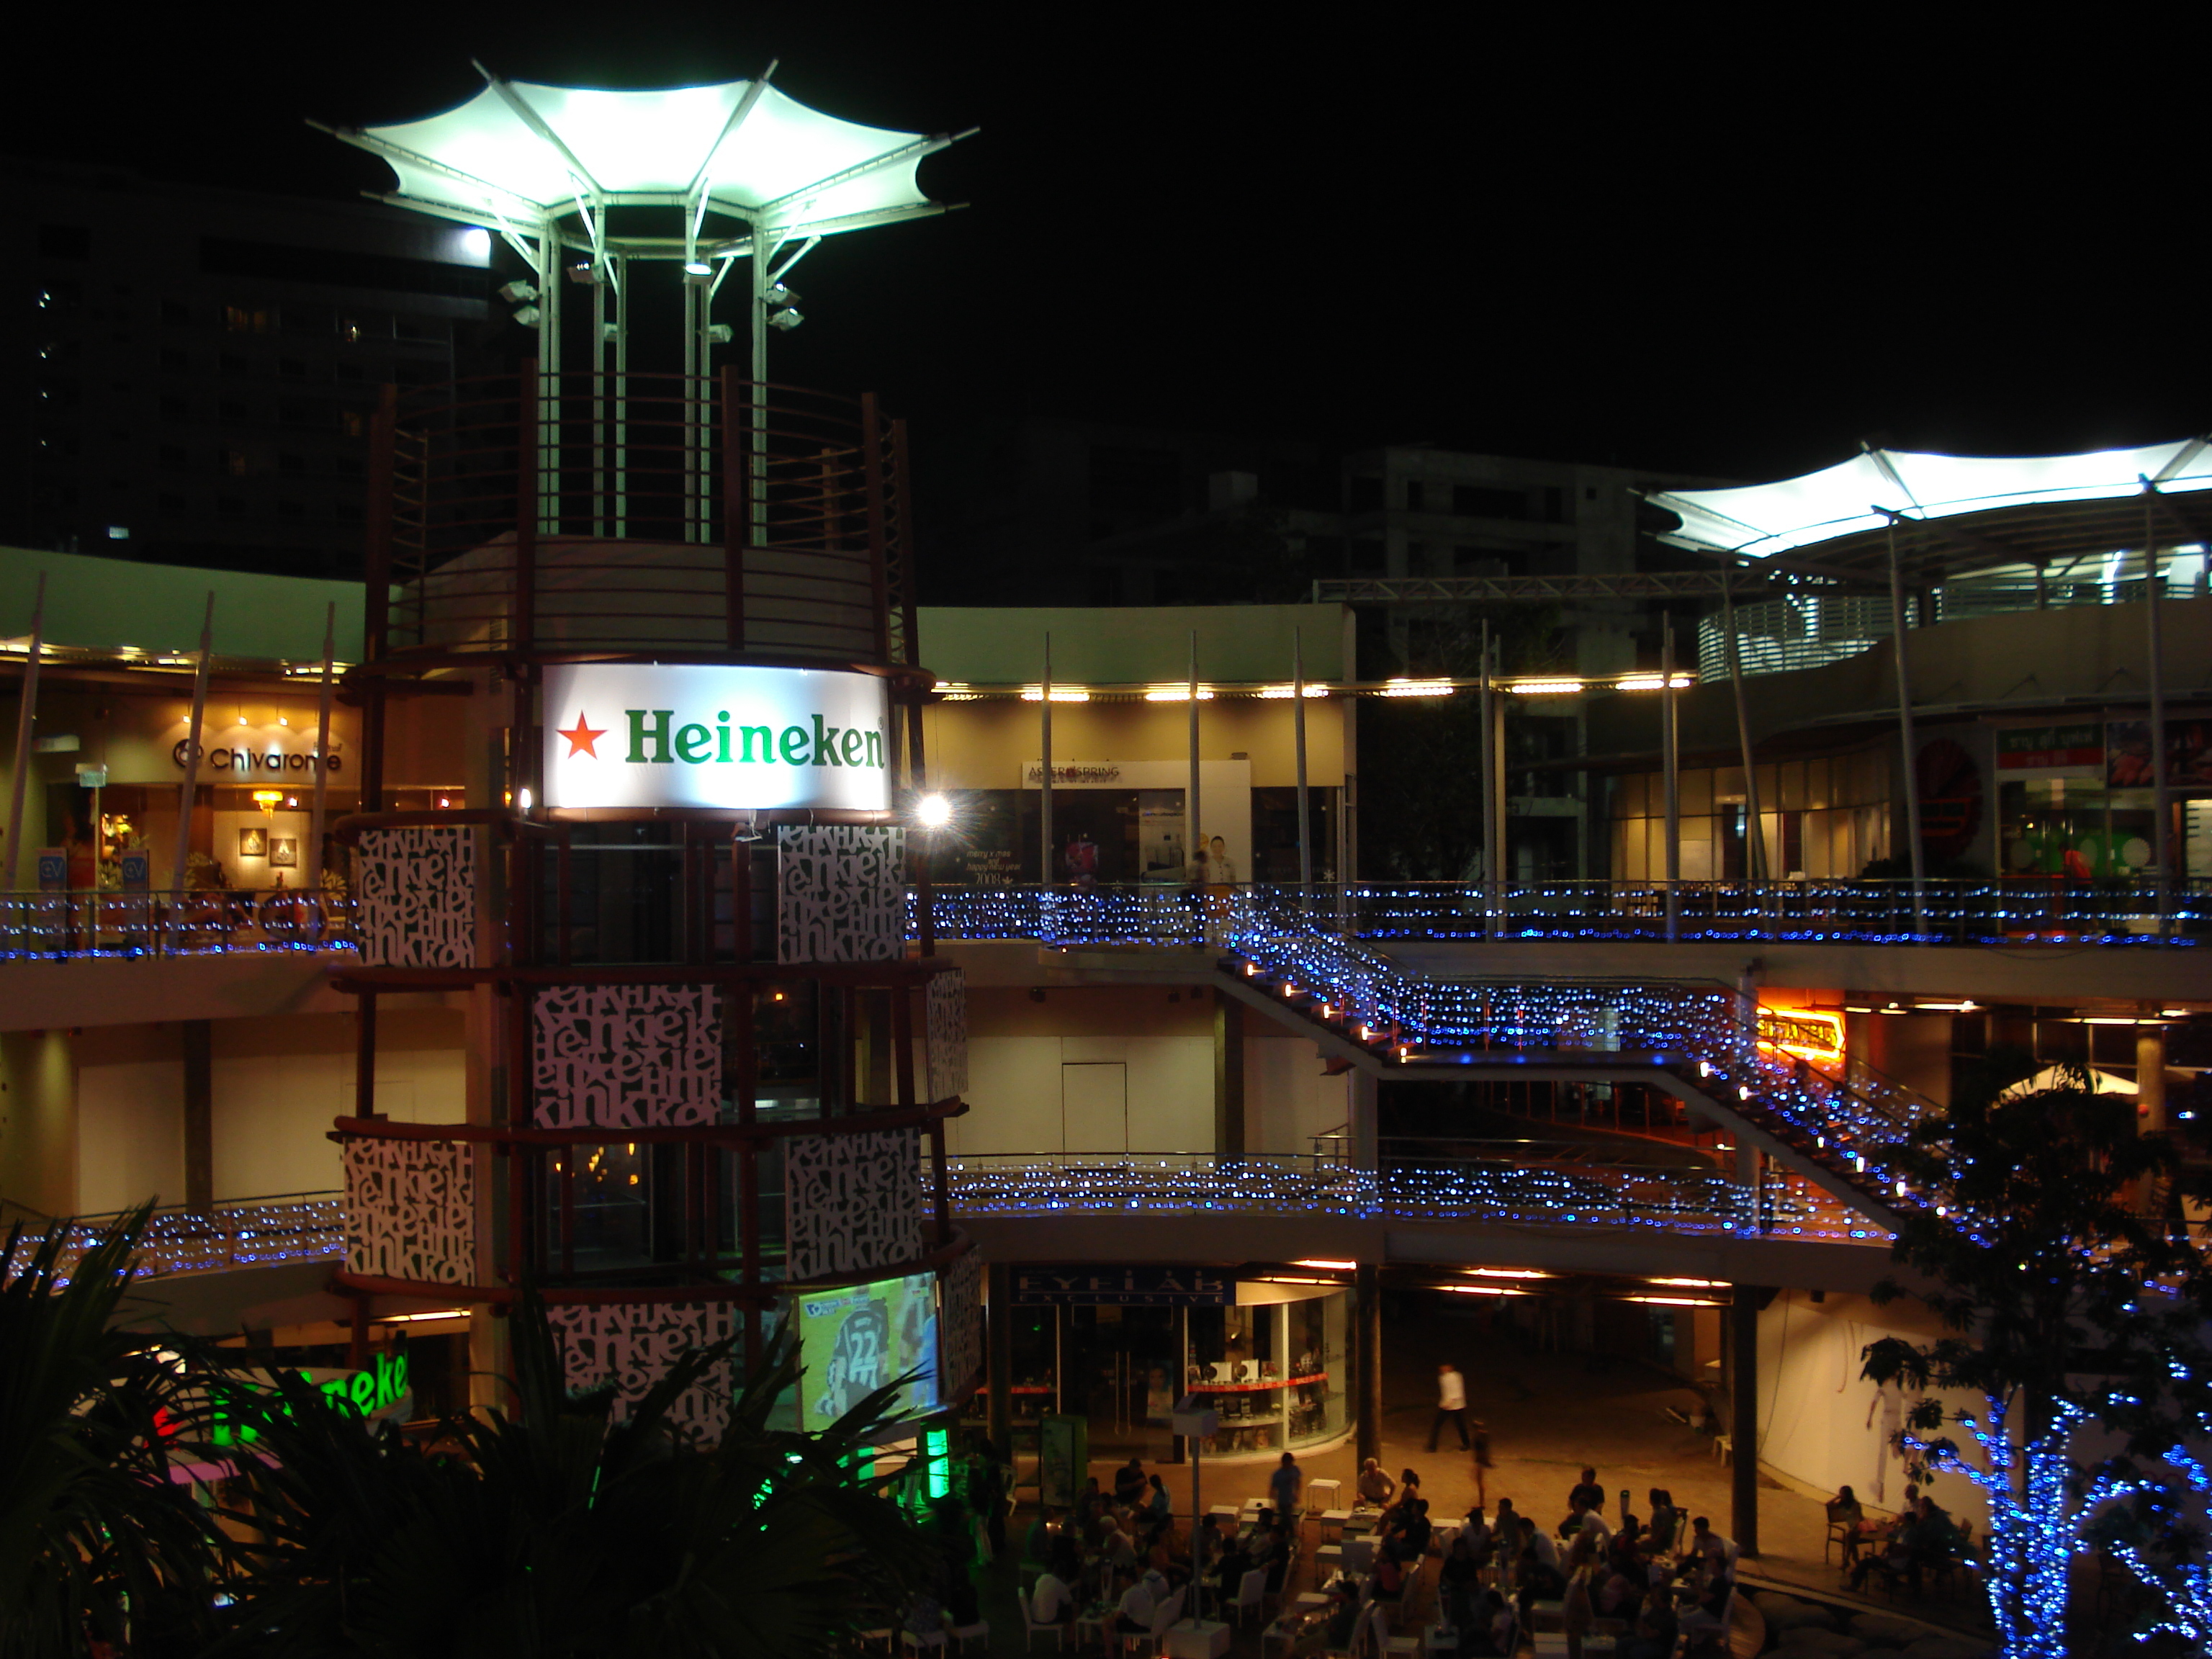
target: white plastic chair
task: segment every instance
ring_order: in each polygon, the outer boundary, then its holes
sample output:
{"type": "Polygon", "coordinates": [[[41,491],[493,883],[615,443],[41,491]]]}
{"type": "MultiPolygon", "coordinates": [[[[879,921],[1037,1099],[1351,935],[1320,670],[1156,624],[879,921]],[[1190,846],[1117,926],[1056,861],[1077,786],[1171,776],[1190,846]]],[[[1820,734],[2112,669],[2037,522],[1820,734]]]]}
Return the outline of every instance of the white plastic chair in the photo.
{"type": "Polygon", "coordinates": [[[1245,1572],[1241,1578],[1235,1603],[1236,1622],[1242,1628],[1247,1611],[1262,1611],[1265,1598],[1267,1573],[1264,1568],[1255,1568],[1245,1572]]]}
{"type": "Polygon", "coordinates": [[[1025,1637],[1024,1648],[1028,1650],[1030,1639],[1040,1634],[1049,1633],[1054,1639],[1056,1648],[1064,1651],[1069,1626],[1063,1622],[1038,1623],[1034,1616],[1032,1595],[1025,1594],[1018,1596],[1025,1637]]]}
{"type": "Polygon", "coordinates": [[[948,1625],[950,1634],[957,1652],[965,1654],[969,1640],[981,1640],[988,1652],[990,1628],[988,1621],[979,1618],[976,1622],[967,1626],[948,1625]]]}

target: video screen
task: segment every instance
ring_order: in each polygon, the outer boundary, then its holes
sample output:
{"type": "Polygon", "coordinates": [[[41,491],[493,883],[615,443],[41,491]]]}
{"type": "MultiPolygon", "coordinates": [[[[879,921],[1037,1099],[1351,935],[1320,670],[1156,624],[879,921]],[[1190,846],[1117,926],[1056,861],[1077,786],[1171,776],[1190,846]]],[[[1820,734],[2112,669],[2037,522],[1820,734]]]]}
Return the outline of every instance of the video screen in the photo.
{"type": "Polygon", "coordinates": [[[794,1291],[791,1305],[799,1321],[801,1362],[800,1425],[809,1431],[825,1428],[875,1390],[912,1371],[916,1375],[901,1392],[896,1408],[902,1412],[931,1411],[939,1405],[935,1275],[920,1274],[817,1292],[794,1291]]]}

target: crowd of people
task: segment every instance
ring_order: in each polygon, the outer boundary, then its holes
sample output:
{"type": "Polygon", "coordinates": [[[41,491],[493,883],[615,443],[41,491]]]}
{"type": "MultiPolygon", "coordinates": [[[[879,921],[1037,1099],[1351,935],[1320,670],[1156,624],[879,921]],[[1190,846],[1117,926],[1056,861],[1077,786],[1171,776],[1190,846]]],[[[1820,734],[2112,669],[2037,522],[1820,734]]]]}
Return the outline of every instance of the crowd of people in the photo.
{"type": "Polygon", "coordinates": [[[1922,1590],[1926,1575],[1958,1564],[1968,1552],[1968,1536],[1948,1513],[1914,1484],[1907,1486],[1904,1510],[1887,1523],[1867,1517],[1850,1486],[1844,1486],[1826,1506],[1829,1521],[1843,1528],[1845,1583],[1854,1592],[1863,1589],[1870,1575],[1878,1574],[1893,1587],[1901,1584],[1915,1595],[1922,1590]]]}

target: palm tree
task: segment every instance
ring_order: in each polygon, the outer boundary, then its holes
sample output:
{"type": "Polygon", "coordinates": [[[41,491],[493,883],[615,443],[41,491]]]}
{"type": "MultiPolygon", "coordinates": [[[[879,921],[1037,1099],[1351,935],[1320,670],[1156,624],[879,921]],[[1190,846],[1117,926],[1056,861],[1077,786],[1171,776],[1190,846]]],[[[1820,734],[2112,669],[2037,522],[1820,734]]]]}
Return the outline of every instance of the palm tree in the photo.
{"type": "Polygon", "coordinates": [[[166,1443],[195,1417],[179,1375],[143,1335],[113,1329],[149,1211],[143,1206],[64,1272],[70,1225],[57,1222],[35,1243],[16,1225],[0,1248],[0,1659],[88,1655],[94,1641],[113,1644],[135,1636],[134,1651],[159,1653],[172,1641],[188,1646],[209,1626],[216,1529],[185,1486],[171,1480],[166,1443]]]}
{"type": "Polygon", "coordinates": [[[296,1377],[282,1378],[258,1415],[257,1446],[273,1460],[246,1471],[251,1522],[266,1540],[250,1553],[236,1628],[214,1651],[264,1656],[815,1656],[836,1649],[854,1630],[884,1622],[936,1566],[935,1554],[867,1469],[871,1449],[890,1430],[894,1384],[818,1434],[770,1427],[774,1405],[799,1380],[795,1339],[783,1334],[739,1393],[719,1445],[706,1452],[676,1444],[665,1425],[678,1397],[728,1354],[727,1342],[684,1356],[623,1420],[615,1419],[611,1388],[572,1398],[563,1391],[559,1346],[536,1298],[525,1295],[513,1310],[515,1411],[453,1418],[428,1449],[410,1443],[388,1426],[372,1435],[354,1412],[296,1377]]]}

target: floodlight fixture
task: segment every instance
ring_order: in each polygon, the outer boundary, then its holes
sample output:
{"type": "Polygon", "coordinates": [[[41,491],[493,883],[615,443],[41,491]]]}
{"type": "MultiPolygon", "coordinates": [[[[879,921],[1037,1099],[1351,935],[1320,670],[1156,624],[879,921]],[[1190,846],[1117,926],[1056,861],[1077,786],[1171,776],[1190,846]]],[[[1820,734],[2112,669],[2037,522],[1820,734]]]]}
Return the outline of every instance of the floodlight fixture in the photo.
{"type": "Polygon", "coordinates": [[[775,312],[768,319],[769,325],[781,331],[787,331],[799,326],[804,320],[802,314],[795,309],[787,307],[775,312]]]}
{"type": "Polygon", "coordinates": [[[543,316],[542,308],[533,304],[523,306],[514,313],[514,320],[523,326],[535,326],[543,316]]]}
{"type": "Polygon", "coordinates": [[[501,285],[496,291],[497,297],[509,305],[518,305],[538,298],[539,291],[536,286],[528,281],[518,279],[501,285]]]}
{"type": "Polygon", "coordinates": [[[589,262],[580,262],[568,266],[566,272],[568,279],[573,283],[589,285],[599,280],[595,267],[589,262]]]}
{"type": "Polygon", "coordinates": [[[952,815],[951,804],[943,794],[933,793],[922,798],[917,804],[915,810],[916,819],[923,827],[933,830],[942,828],[950,822],[952,815]]]}
{"type": "Polygon", "coordinates": [[[714,324],[708,326],[705,333],[710,344],[726,345],[731,343],[734,336],[734,331],[731,325],[725,324],[714,324]]]}
{"type": "Polygon", "coordinates": [[[713,274],[713,268],[709,261],[693,259],[686,262],[683,267],[686,276],[694,280],[710,277],[713,274]]]}
{"type": "Polygon", "coordinates": [[[762,303],[773,307],[785,307],[797,303],[802,296],[780,282],[767,289],[761,296],[762,303]]]}

